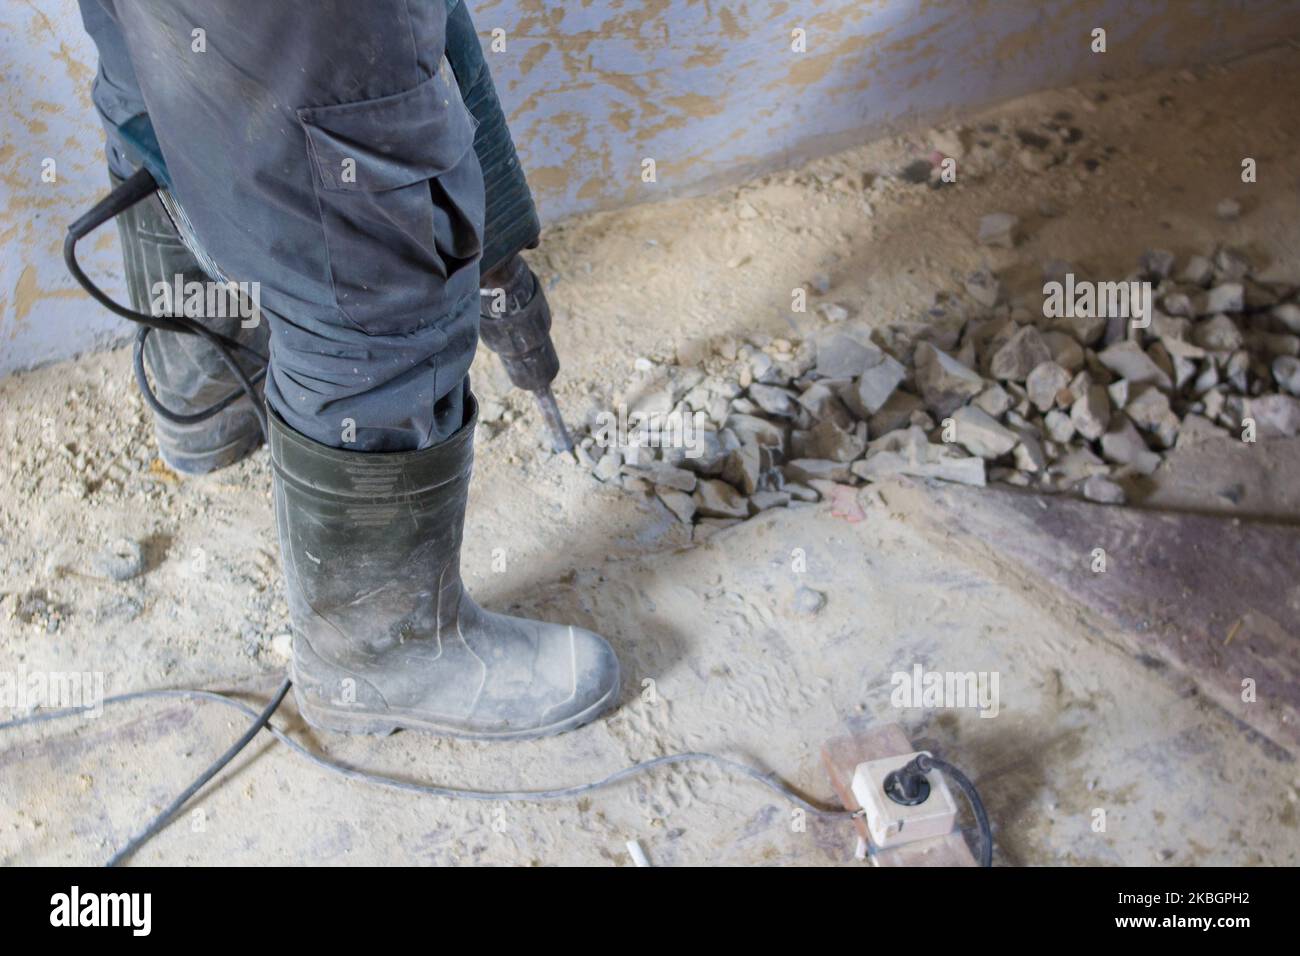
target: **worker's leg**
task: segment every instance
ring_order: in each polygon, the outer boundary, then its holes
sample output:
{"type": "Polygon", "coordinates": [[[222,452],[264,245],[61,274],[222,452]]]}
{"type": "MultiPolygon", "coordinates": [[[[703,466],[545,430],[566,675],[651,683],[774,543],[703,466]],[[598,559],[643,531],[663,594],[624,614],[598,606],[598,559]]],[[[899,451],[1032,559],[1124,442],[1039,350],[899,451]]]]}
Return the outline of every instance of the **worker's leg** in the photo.
{"type": "Polygon", "coordinates": [[[474,126],[444,59],[445,0],[100,0],[88,23],[106,16],[116,25],[129,55],[119,67],[115,50],[102,50],[106,78],[133,71],[178,199],[204,250],[226,277],[256,284],[273,333],[267,402],[294,430],[325,444],[362,451],[424,448],[453,434],[464,422],[463,382],[476,345],[479,255],[483,214],[482,178],[472,147],[474,126]]]}
{"type": "MultiPolygon", "coordinates": [[[[161,403],[152,413],[160,455],[173,469],[189,473],[204,473],[234,462],[253,451],[263,441],[256,410],[215,348],[203,337],[141,328],[136,357],[150,379],[147,391],[161,403]],[[203,413],[233,395],[236,400],[211,414],[203,413]]],[[[100,62],[92,96],[107,133],[106,153],[112,184],[119,184],[145,161],[140,145],[152,141],[151,128],[125,42],[116,22],[97,0],[81,0],[84,22],[99,50],[100,62]]],[[[151,196],[116,218],[124,264],[124,275],[133,309],[152,312],[156,288],[204,282],[210,278],[183,241],[158,196],[151,196]]],[[[238,297],[222,290],[220,308],[191,318],[265,356],[268,348],[268,324],[244,321],[238,297]]],[[[246,356],[238,358],[248,375],[255,375],[259,363],[246,356]]]]}
{"type": "Polygon", "coordinates": [[[177,196],[205,250],[225,276],[261,283],[261,302],[272,323],[272,371],[266,388],[275,503],[290,611],[295,625],[293,676],[298,707],[310,722],[326,729],[376,733],[401,727],[492,738],[534,736],[567,730],[597,716],[617,698],[618,660],[604,639],[586,630],[494,614],[480,609],[461,586],[459,557],[474,439],[473,402],[465,379],[476,341],[484,184],[473,149],[474,125],[442,56],[447,0],[101,0],[113,4],[177,196]]]}

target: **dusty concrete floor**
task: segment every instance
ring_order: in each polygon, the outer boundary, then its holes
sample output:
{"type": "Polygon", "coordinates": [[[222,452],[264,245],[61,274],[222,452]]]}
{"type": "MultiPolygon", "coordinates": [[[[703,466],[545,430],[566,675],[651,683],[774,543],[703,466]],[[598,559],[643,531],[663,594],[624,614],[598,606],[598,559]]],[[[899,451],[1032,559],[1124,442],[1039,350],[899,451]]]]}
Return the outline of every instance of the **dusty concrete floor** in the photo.
{"type": "MultiPolygon", "coordinates": [[[[656,503],[599,484],[582,469],[537,447],[538,416],[485,353],[474,368],[478,391],[505,404],[510,422],[481,431],[464,563],[468,583],[483,604],[584,624],[611,636],[625,665],[624,705],[611,718],[559,739],[506,746],[440,741],[404,733],[378,742],[316,736],[287,707],[278,720],[310,745],[367,769],[452,785],[533,788],[574,783],[671,750],[711,750],[765,764],[816,798],[831,795],[817,753],[826,738],[895,719],[977,779],[994,820],[1001,864],[1296,864],[1300,776],[1292,760],[1192,692],[1186,681],[1140,666],[1123,639],[928,540],[908,514],[874,498],[770,513],[697,542],[656,503]],[[1000,714],[892,708],[890,675],[919,663],[927,670],[998,671],[1000,714]],[[829,596],[820,614],[800,616],[790,602],[800,584],[829,596]],[[1092,830],[1095,809],[1106,809],[1106,832],[1092,830]],[[496,548],[507,555],[504,573],[491,570],[496,548]]],[[[557,341],[566,365],[558,396],[573,418],[613,405],[639,358],[668,359],[691,337],[806,336],[823,320],[789,313],[791,288],[828,281],[824,297],[873,323],[922,318],[937,294],[985,264],[1030,302],[1044,260],[1068,258],[1097,276],[1122,275],[1148,245],[1190,255],[1229,240],[1284,275],[1300,271],[1300,184],[1294,164],[1300,133],[1291,119],[1300,70],[1289,47],[1228,65],[1131,84],[1045,93],[962,123],[972,131],[999,119],[1005,130],[1067,110],[1082,130],[1096,171],[1076,162],[1034,174],[995,149],[953,188],[936,191],[879,176],[931,151],[931,133],[919,130],[716,196],[585,218],[551,230],[534,261],[557,311],[557,341]],[[985,250],[973,241],[979,215],[1000,210],[1020,214],[1028,238],[1017,250],[985,250]],[[1214,205],[1229,196],[1243,203],[1240,222],[1218,222],[1214,205]],[[1238,173],[1242,155],[1258,159],[1260,182],[1243,186],[1238,173]]],[[[131,381],[126,349],[0,381],[4,493],[0,505],[0,671],[103,671],[108,694],[146,687],[199,686],[265,695],[280,675],[287,620],[276,564],[265,452],[216,476],[182,481],[155,461],[147,418],[131,381]],[[96,578],[90,556],[121,534],[147,542],[149,572],[124,584],[96,578]]],[[[141,863],[630,863],[623,843],[638,838],[655,864],[850,863],[854,839],[840,823],[793,828],[788,806],[763,789],[713,770],[665,770],[570,804],[485,806],[376,790],[325,775],[269,742],[259,742],[137,858],[141,863]]],[[[99,863],[239,733],[244,718],[214,706],[153,701],[110,710],[102,718],[7,732],[0,742],[0,860],[9,863],[99,863]]],[[[1180,495],[1195,499],[1195,483],[1180,475],[1180,495]]]]}

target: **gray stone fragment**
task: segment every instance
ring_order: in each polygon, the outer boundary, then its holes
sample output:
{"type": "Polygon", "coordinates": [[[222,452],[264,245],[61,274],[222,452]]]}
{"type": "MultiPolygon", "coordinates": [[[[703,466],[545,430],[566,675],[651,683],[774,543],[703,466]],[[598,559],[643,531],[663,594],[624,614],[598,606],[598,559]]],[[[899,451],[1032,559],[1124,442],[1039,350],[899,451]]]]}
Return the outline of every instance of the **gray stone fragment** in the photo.
{"type": "Polygon", "coordinates": [[[728,417],[726,425],[742,443],[751,442],[761,445],[784,449],[786,432],[784,427],[756,416],[738,413],[733,413],[728,417]]]}
{"type": "Polygon", "coordinates": [[[951,416],[955,426],[954,439],[973,454],[985,459],[994,459],[1011,451],[1017,443],[1017,435],[999,423],[985,412],[974,406],[965,406],[955,411],[951,416]]]}
{"type": "Polygon", "coordinates": [[[1066,444],[1074,437],[1075,429],[1070,414],[1058,409],[1053,409],[1046,414],[1044,424],[1048,437],[1061,444],[1066,444]]]}
{"type": "Polygon", "coordinates": [[[1109,461],[1129,466],[1139,473],[1146,475],[1153,473],[1160,464],[1161,458],[1159,454],[1149,449],[1142,437],[1128,417],[1123,412],[1117,412],[1112,418],[1107,431],[1102,437],[1101,442],[1103,457],[1109,461]]]}
{"type": "Polygon", "coordinates": [[[804,502],[816,502],[820,500],[820,494],[813,488],[798,482],[791,481],[785,484],[784,490],[789,493],[793,500],[804,502]]]}
{"type": "Polygon", "coordinates": [[[863,370],[879,361],[881,354],[880,350],[850,334],[838,331],[832,335],[825,335],[817,337],[817,354],[816,369],[818,377],[835,379],[844,378],[856,378],[863,370]]]}
{"type": "Polygon", "coordinates": [[[794,449],[799,457],[827,459],[837,461],[849,462],[861,456],[866,446],[866,424],[861,422],[852,430],[840,428],[835,422],[828,420],[819,423],[807,433],[807,437],[800,448],[794,449]]]}
{"type": "Polygon", "coordinates": [[[1025,385],[1029,401],[1041,412],[1047,412],[1056,404],[1058,395],[1067,389],[1071,379],[1071,373],[1054,361],[1049,360],[1039,364],[1028,375],[1025,385]]]}
{"type": "Polygon", "coordinates": [[[1205,349],[1212,351],[1234,351],[1240,348],[1243,342],[1242,333],[1235,323],[1226,315],[1218,314],[1196,325],[1192,333],[1193,342],[1205,349]]]}
{"type": "Polygon", "coordinates": [[[1203,314],[1211,314],[1223,312],[1241,312],[1245,305],[1243,284],[1237,282],[1219,284],[1210,290],[1205,297],[1203,309],[1203,314]]]}
{"type": "Polygon", "coordinates": [[[884,451],[853,464],[853,474],[867,480],[874,480],[900,474],[951,481],[967,485],[982,486],[986,483],[985,460],[977,457],[947,457],[939,455],[913,456],[901,451],[884,451]]]}
{"type": "Polygon", "coordinates": [[[619,449],[611,447],[606,452],[597,462],[593,472],[594,476],[599,480],[606,483],[618,480],[621,474],[622,460],[622,455],[619,449]]]}
{"type": "Polygon", "coordinates": [[[1209,259],[1203,256],[1193,255],[1186,263],[1179,277],[1181,281],[1194,285],[1204,287],[1208,285],[1213,277],[1214,268],[1209,259]]]}
{"type": "Polygon", "coordinates": [[[682,491],[656,487],[656,493],[659,498],[681,523],[691,524],[696,512],[696,503],[692,495],[682,491]]]}
{"type": "Polygon", "coordinates": [[[795,417],[797,406],[794,395],[785,389],[774,386],[757,383],[749,386],[748,393],[749,397],[767,414],[775,417],[790,418],[795,417]]]}
{"type": "Polygon", "coordinates": [[[1023,383],[1031,371],[1043,362],[1051,361],[1052,354],[1038,329],[1033,326],[1022,326],[992,356],[989,366],[989,371],[995,378],[1023,383]]]}
{"type": "Polygon", "coordinates": [[[788,481],[807,484],[814,480],[829,480],[839,482],[849,481],[851,474],[848,463],[822,459],[805,459],[793,459],[782,466],[782,473],[788,481]]]}
{"type": "Polygon", "coordinates": [[[742,442],[740,447],[729,454],[722,470],[722,478],[746,495],[751,495],[756,492],[762,469],[762,456],[760,447],[756,442],[742,442]]]}
{"type": "Polygon", "coordinates": [[[692,491],[698,479],[695,473],[685,469],[679,468],[667,463],[652,460],[642,464],[623,464],[622,469],[623,475],[643,479],[653,484],[686,492],[692,491]]]}
{"type": "Polygon", "coordinates": [[[1117,377],[1128,380],[1131,385],[1151,383],[1167,390],[1173,387],[1170,375],[1163,369],[1133,340],[1124,340],[1108,347],[1097,356],[1100,363],[1117,377]]]}
{"type": "Polygon", "coordinates": [[[896,389],[906,379],[906,368],[891,356],[885,354],[877,364],[864,370],[857,383],[856,392],[860,405],[868,415],[873,415],[881,409],[896,389]]]}
{"type": "Polygon", "coordinates": [[[1043,333],[1043,339],[1051,352],[1052,360],[1072,374],[1076,373],[1083,367],[1085,358],[1083,346],[1071,335],[1061,331],[1053,330],[1043,333]]]}
{"type": "Polygon", "coordinates": [[[875,437],[908,426],[914,413],[924,410],[924,402],[918,397],[906,392],[896,390],[876,414],[872,415],[868,421],[869,433],[875,437]]]}
{"type": "Polygon", "coordinates": [[[922,342],[916,349],[915,356],[917,385],[928,408],[938,417],[946,417],[954,410],[983,391],[987,383],[979,374],[930,344],[922,342]]]}
{"type": "Polygon", "coordinates": [[[1271,311],[1273,317],[1292,333],[1300,334],[1300,304],[1289,302],[1276,305],[1271,311]]]}
{"type": "Polygon", "coordinates": [[[698,513],[703,517],[726,518],[743,518],[749,515],[748,499],[726,482],[714,479],[704,479],[699,482],[693,496],[698,513]]]}
{"type": "Polygon", "coordinates": [[[1105,387],[1098,385],[1092,385],[1072,403],[1070,414],[1071,421],[1078,433],[1090,440],[1096,440],[1102,437],[1110,421],[1110,403],[1105,387]]]}
{"type": "Polygon", "coordinates": [[[780,491],[758,491],[750,497],[750,507],[753,514],[776,507],[786,507],[792,498],[788,491],[780,491]]]}
{"type": "Polygon", "coordinates": [[[1281,389],[1293,395],[1300,396],[1300,359],[1288,355],[1276,357],[1273,361],[1271,367],[1274,379],[1281,389]]]}
{"type": "Polygon", "coordinates": [[[994,418],[1000,418],[1011,408],[1012,398],[1002,386],[996,383],[983,391],[973,400],[973,404],[994,418]]]}
{"type": "Polygon", "coordinates": [[[1173,446],[1181,424],[1177,415],[1172,411],[1168,397],[1153,386],[1147,386],[1131,399],[1125,407],[1125,412],[1138,428],[1153,433],[1162,447],[1168,448],[1173,446]]]}
{"type": "Polygon", "coordinates": [[[1287,395],[1275,394],[1249,399],[1246,404],[1246,414],[1256,422],[1256,433],[1258,438],[1295,437],[1300,431],[1300,399],[1287,395]]]}
{"type": "Polygon", "coordinates": [[[1080,486],[1083,497],[1090,501],[1106,504],[1124,504],[1126,499],[1125,493],[1122,487],[1108,477],[1101,475],[1094,475],[1085,479],[1080,486]]]}

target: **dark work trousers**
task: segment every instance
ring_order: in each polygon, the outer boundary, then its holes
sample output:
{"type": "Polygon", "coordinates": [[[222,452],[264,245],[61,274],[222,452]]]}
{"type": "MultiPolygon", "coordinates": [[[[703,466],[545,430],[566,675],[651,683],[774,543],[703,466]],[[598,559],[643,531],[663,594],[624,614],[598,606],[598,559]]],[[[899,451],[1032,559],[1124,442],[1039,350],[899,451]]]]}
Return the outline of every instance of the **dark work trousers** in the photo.
{"type": "Polygon", "coordinates": [[[258,284],[263,317],[271,325],[271,363],[265,387],[267,402],[293,429],[321,443],[361,451],[410,451],[437,444],[464,424],[468,369],[477,345],[479,266],[485,212],[483,178],[473,147],[475,125],[444,56],[446,0],[81,0],[83,19],[101,57],[92,97],[108,131],[109,167],[127,177],[139,162],[117,131],[146,113],[157,138],[173,193],[203,250],[227,279],[258,284]]]}

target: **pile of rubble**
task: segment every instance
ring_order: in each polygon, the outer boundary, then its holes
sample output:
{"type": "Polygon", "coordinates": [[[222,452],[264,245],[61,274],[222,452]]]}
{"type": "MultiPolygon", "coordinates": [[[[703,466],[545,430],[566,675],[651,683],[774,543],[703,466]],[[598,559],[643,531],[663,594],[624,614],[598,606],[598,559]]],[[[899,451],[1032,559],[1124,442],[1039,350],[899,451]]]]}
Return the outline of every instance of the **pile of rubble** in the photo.
{"type": "MultiPolygon", "coordinates": [[[[1300,433],[1300,289],[1253,279],[1247,259],[1223,247],[1209,257],[1194,256],[1180,266],[1168,251],[1149,251],[1125,283],[1148,283],[1152,302],[1137,320],[1085,307],[1072,317],[1045,318],[1056,310],[1011,305],[997,277],[986,271],[968,276],[963,294],[941,297],[925,322],[872,329],[852,322],[829,303],[820,311],[831,322],[802,344],[778,338],[691,344],[672,366],[641,361],[641,379],[627,393],[621,418],[590,422],[576,454],[599,480],[658,497],[682,522],[727,523],[794,502],[814,502],[834,493],[836,485],[854,485],[900,474],[980,485],[996,481],[1044,492],[1074,492],[1096,502],[1123,503],[1133,480],[1153,473],[1168,450],[1221,435],[1249,441],[1300,433]]],[[[1070,265],[1056,262],[1045,270],[1047,281],[1075,282],[1070,265]]],[[[984,231],[1015,228],[997,218],[984,231]]]]}

